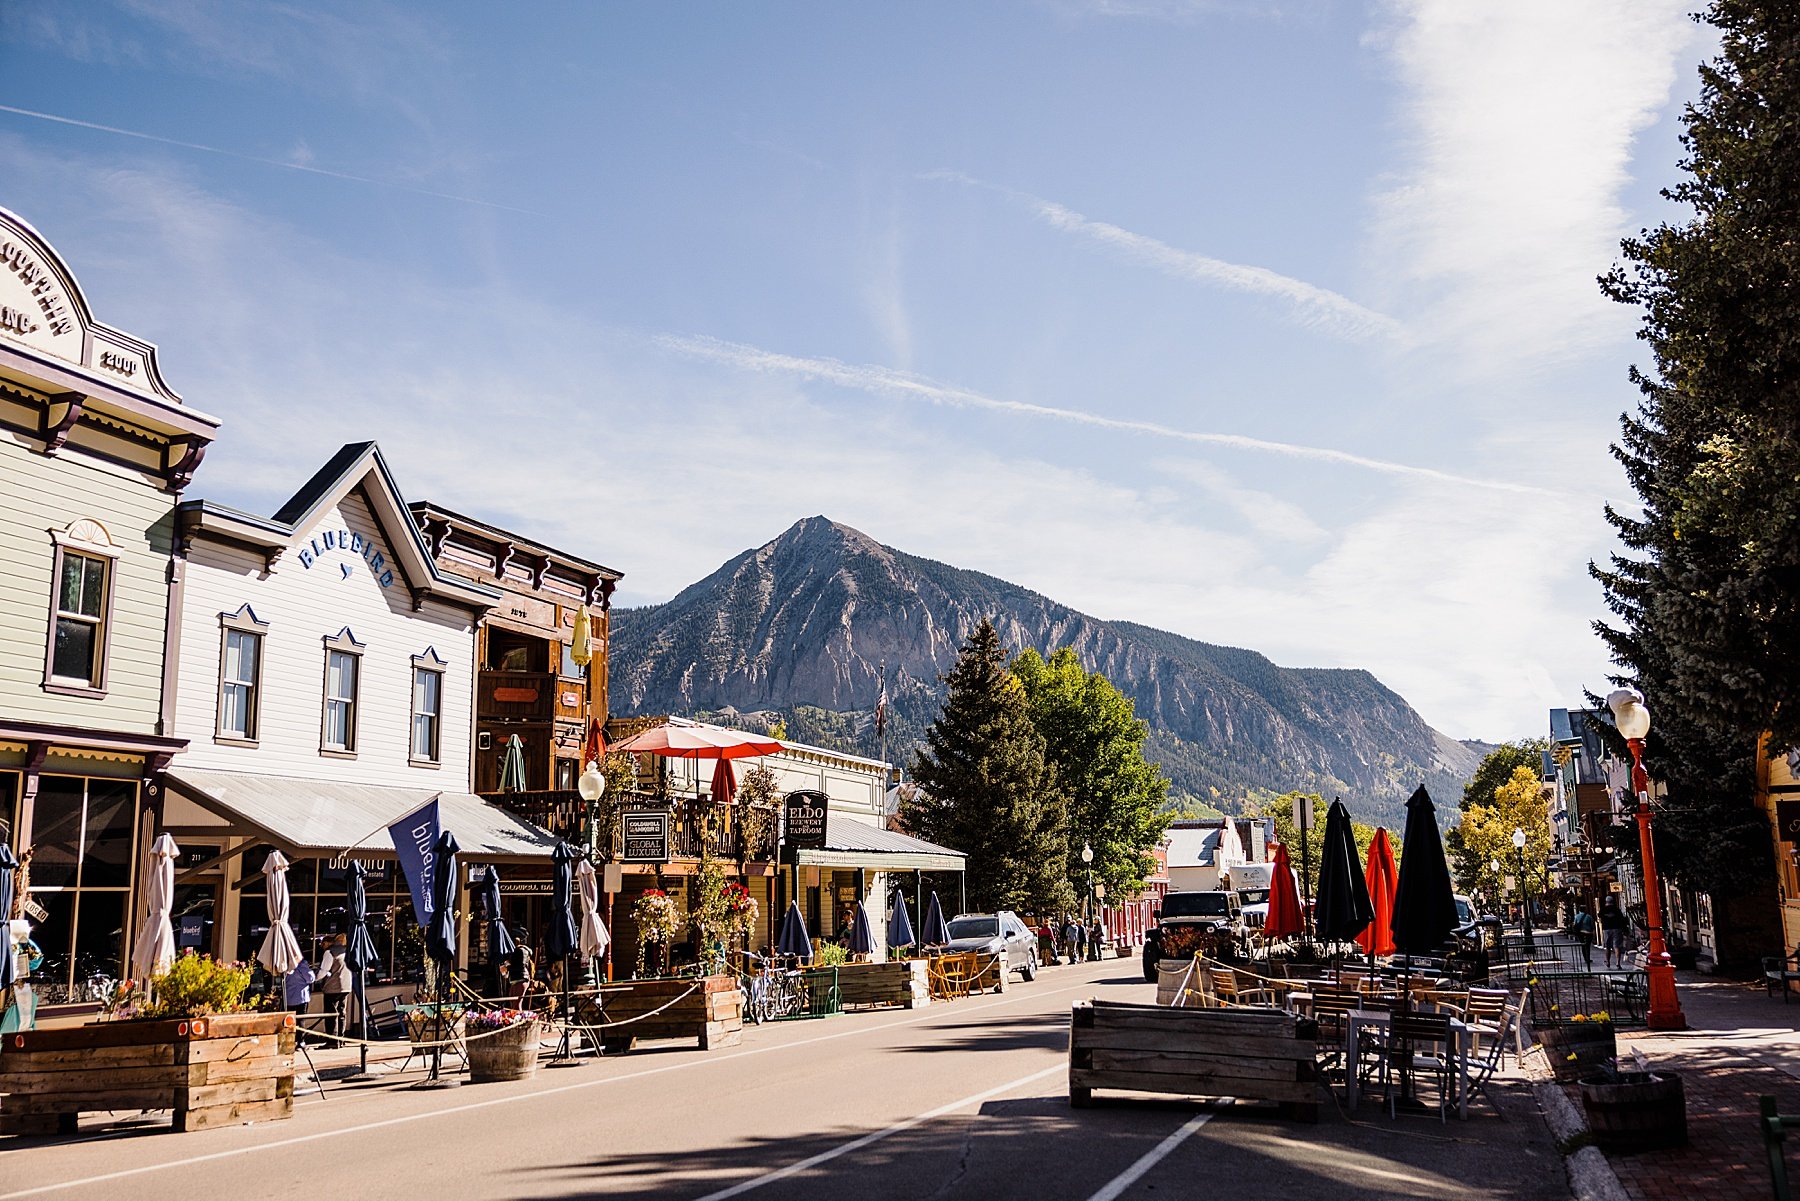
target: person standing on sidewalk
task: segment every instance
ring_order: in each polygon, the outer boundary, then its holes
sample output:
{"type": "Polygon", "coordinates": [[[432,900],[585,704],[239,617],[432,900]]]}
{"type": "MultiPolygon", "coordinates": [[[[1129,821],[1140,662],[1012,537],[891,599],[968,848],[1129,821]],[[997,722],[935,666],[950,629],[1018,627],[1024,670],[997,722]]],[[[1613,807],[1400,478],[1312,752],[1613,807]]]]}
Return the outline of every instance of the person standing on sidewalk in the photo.
{"type": "Polygon", "coordinates": [[[1608,968],[1620,967],[1624,965],[1629,924],[1625,914],[1621,911],[1615,899],[1609,896],[1604,904],[1599,921],[1603,942],[1605,961],[1608,968]]]}
{"type": "Polygon", "coordinates": [[[347,1001],[352,987],[352,973],[347,961],[347,935],[337,934],[332,939],[321,959],[317,978],[327,1011],[331,1016],[330,1030],[341,1038],[346,1032],[347,1001]]]}
{"type": "Polygon", "coordinates": [[[1097,914],[1088,933],[1089,961],[1100,961],[1103,957],[1105,938],[1105,929],[1101,918],[1097,914]]]}
{"type": "Polygon", "coordinates": [[[1070,916],[1066,918],[1061,930],[1061,935],[1064,948],[1064,960],[1069,963],[1079,962],[1079,927],[1074,917],[1070,916]]]}
{"type": "Polygon", "coordinates": [[[1592,914],[1584,907],[1576,912],[1572,922],[1572,929],[1579,942],[1585,968],[1591,970],[1592,964],[1592,949],[1594,940],[1595,922],[1592,914]]]}

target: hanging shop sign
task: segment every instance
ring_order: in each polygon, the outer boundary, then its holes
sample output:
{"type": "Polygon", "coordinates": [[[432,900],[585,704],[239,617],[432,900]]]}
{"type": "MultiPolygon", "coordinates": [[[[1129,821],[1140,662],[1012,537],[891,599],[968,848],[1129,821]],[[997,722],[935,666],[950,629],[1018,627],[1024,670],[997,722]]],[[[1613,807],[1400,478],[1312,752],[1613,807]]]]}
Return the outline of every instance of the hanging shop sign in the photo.
{"type": "Polygon", "coordinates": [[[829,799],[823,792],[803,790],[788,794],[785,800],[785,823],[784,844],[789,850],[812,849],[823,849],[826,845],[829,799]]]}
{"type": "Polygon", "coordinates": [[[621,816],[623,851],[620,861],[631,863],[667,863],[670,858],[670,813],[662,810],[626,810],[621,816]]]}
{"type": "Polygon", "coordinates": [[[1780,840],[1789,843],[1800,843],[1800,801],[1783,801],[1776,802],[1778,832],[1780,840]]]}

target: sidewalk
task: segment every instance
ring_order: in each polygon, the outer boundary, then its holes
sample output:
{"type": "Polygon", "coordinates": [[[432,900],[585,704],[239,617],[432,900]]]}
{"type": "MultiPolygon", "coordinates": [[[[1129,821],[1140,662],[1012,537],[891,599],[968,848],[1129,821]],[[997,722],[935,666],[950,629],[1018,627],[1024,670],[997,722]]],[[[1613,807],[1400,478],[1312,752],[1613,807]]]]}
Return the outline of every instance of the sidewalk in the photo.
{"type": "MultiPolygon", "coordinates": [[[[1619,1059],[1629,1068],[1634,1048],[1646,1057],[1652,1069],[1662,1067],[1681,1071],[1686,1096],[1689,1146],[1632,1155],[1609,1153],[1607,1157],[1627,1195],[1637,1201],[1670,1198],[1707,1197],[1710,1201],[1768,1201],[1772,1188],[1758,1123],[1758,1096],[1774,1095],[1783,1113],[1800,1113],[1800,997],[1784,1006],[1779,997],[1770,998],[1761,986],[1678,972],[1679,995],[1690,1029],[1676,1033],[1631,1030],[1618,1032],[1619,1059]]],[[[1567,1086],[1571,1101],[1580,1110],[1579,1088],[1567,1086]]],[[[1790,1150],[1790,1172],[1800,1167],[1800,1155],[1790,1150]]]]}

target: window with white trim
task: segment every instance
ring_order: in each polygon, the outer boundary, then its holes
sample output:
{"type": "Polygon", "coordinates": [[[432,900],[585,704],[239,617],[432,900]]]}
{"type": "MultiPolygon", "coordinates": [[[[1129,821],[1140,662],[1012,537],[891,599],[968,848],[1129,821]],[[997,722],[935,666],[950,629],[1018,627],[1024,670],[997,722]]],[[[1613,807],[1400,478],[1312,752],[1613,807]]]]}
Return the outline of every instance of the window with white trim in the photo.
{"type": "Polygon", "coordinates": [[[411,742],[411,756],[413,760],[434,763],[439,762],[443,672],[441,668],[421,666],[416,659],[413,671],[413,696],[411,742]]]}
{"type": "Polygon", "coordinates": [[[361,647],[347,627],[336,636],[325,639],[325,678],[320,747],[323,751],[344,754],[354,753],[357,749],[361,647]]]}
{"type": "Polygon", "coordinates": [[[106,643],[106,603],[111,563],[105,558],[64,550],[59,557],[59,572],[50,674],[53,680],[68,681],[92,688],[99,687],[106,643]]]}

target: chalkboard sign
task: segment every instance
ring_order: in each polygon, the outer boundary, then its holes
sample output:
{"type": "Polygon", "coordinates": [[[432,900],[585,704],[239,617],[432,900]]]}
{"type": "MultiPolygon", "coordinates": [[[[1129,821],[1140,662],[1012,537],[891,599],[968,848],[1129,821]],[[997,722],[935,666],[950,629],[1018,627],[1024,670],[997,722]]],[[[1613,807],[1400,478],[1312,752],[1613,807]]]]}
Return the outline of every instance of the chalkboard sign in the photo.
{"type": "Polygon", "coordinates": [[[1778,836],[1781,841],[1789,843],[1800,843],[1800,801],[1784,801],[1776,801],[1778,836]]]}
{"type": "Polygon", "coordinates": [[[784,844],[789,850],[810,849],[823,849],[826,845],[827,823],[830,799],[824,794],[816,791],[804,790],[788,794],[785,801],[785,825],[784,844]]]}
{"type": "Polygon", "coordinates": [[[662,810],[627,810],[621,815],[623,838],[622,862],[637,863],[667,863],[670,857],[670,813],[662,810]]]}

